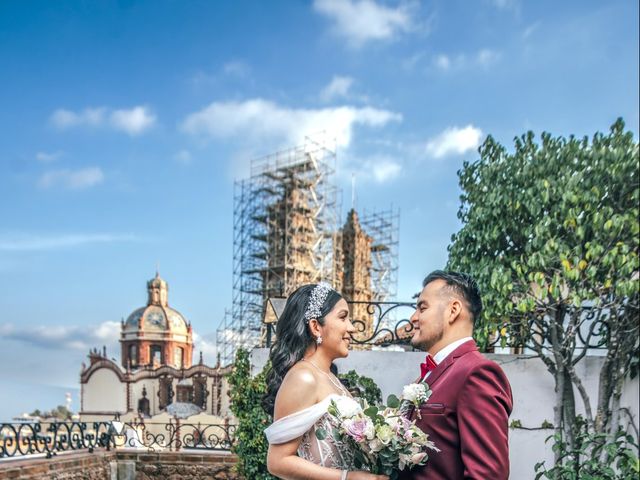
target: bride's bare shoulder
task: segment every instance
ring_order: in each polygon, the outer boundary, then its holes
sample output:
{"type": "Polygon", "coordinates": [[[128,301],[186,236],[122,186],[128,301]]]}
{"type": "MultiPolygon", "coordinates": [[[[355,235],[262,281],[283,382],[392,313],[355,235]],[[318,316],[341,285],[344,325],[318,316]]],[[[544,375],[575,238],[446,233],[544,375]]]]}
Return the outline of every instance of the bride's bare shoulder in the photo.
{"type": "Polygon", "coordinates": [[[274,418],[277,419],[291,414],[313,405],[318,402],[318,381],[314,372],[308,366],[303,363],[298,363],[291,368],[287,373],[280,387],[276,398],[275,405],[274,418]]]}

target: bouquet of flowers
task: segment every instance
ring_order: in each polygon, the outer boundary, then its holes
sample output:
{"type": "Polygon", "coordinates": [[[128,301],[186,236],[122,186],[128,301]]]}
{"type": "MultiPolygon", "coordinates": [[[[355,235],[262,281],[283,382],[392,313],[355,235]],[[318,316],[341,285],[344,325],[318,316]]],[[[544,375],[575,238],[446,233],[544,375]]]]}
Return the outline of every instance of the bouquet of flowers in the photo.
{"type": "MultiPolygon", "coordinates": [[[[355,467],[365,469],[373,473],[388,475],[393,480],[397,478],[400,471],[426,464],[428,459],[427,449],[439,451],[426,434],[407,418],[406,413],[412,405],[417,407],[429,398],[431,392],[425,383],[404,386],[402,398],[398,399],[395,395],[388,396],[387,405],[369,406],[364,399],[362,404],[352,398],[341,397],[331,402],[327,411],[333,418],[333,436],[341,441],[350,445],[354,452],[355,467]]],[[[321,441],[328,433],[322,429],[316,429],[316,435],[321,441]]]]}

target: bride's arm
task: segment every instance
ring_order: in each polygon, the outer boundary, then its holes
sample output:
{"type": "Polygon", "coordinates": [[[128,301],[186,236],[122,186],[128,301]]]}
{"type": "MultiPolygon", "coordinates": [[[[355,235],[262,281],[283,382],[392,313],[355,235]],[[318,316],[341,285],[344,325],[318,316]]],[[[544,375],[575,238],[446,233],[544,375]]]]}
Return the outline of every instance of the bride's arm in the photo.
{"type": "MultiPolygon", "coordinates": [[[[270,444],[267,456],[267,468],[271,474],[285,480],[343,480],[343,474],[341,470],[321,466],[297,456],[297,451],[301,440],[301,436],[288,442],[279,444],[270,444]]],[[[305,368],[300,368],[291,371],[287,374],[278,392],[275,403],[274,420],[296,413],[315,404],[322,399],[318,397],[318,383],[313,373],[305,368]]],[[[365,472],[349,472],[347,480],[384,479],[389,477],[373,475],[365,472]]]]}
{"type": "Polygon", "coordinates": [[[344,478],[348,480],[388,480],[388,477],[383,475],[376,475],[361,471],[350,471],[345,478],[341,470],[321,466],[308,461],[296,455],[297,449],[300,442],[300,438],[281,444],[271,444],[268,451],[267,462],[268,469],[271,474],[281,479],[290,480],[341,480],[344,478]]]}

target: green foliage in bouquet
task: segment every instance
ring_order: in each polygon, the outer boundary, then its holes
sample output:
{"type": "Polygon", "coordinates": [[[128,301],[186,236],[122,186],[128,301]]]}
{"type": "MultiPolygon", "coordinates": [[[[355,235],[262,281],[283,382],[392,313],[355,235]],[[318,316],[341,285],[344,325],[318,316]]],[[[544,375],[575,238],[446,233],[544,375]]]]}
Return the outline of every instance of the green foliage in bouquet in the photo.
{"type": "MultiPolygon", "coordinates": [[[[426,386],[419,386],[423,390],[410,393],[416,398],[399,400],[394,394],[389,396],[386,405],[379,403],[370,406],[365,400],[340,397],[332,400],[328,408],[332,426],[331,436],[348,445],[354,456],[354,467],[374,473],[388,475],[391,480],[397,480],[401,471],[425,464],[428,459],[427,449],[436,449],[435,445],[429,440],[427,435],[406,418],[402,409],[403,405],[418,405],[428,398],[429,392],[426,386]]],[[[323,440],[330,433],[319,427],[315,433],[318,439],[323,440]]]]}
{"type": "Polygon", "coordinates": [[[251,378],[249,353],[244,350],[238,350],[234,367],[228,378],[230,386],[231,409],[238,422],[236,433],[236,441],[232,451],[238,456],[237,471],[244,479],[259,480],[276,480],[273,476],[268,473],[266,462],[268,443],[264,434],[264,430],[272,421],[270,417],[263,409],[261,405],[261,400],[266,390],[265,373],[268,369],[268,364],[261,373],[251,378]]]}

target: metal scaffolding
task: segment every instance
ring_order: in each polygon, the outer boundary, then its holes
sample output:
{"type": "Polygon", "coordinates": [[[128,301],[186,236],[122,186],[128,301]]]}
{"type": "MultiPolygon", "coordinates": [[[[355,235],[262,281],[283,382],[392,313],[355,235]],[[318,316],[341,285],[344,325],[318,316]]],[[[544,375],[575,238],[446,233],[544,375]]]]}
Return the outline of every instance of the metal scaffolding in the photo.
{"type": "Polygon", "coordinates": [[[373,301],[382,302],[394,300],[397,294],[398,270],[399,223],[400,211],[392,207],[387,210],[378,210],[369,212],[365,209],[360,221],[363,229],[372,238],[371,249],[371,282],[373,293],[373,301]]]}
{"type": "MultiPolygon", "coordinates": [[[[358,302],[387,301],[395,297],[397,286],[398,224],[399,212],[393,210],[365,213],[360,221],[354,210],[350,211],[344,227],[339,226],[341,195],[332,180],[336,163],[335,147],[308,138],[303,145],[252,161],[249,178],[235,182],[234,195],[233,264],[233,295],[231,312],[227,313],[217,332],[218,350],[224,365],[231,363],[238,348],[250,349],[266,343],[267,329],[263,323],[268,298],[286,297],[302,284],[326,281],[343,294],[348,300],[358,302]]],[[[368,334],[375,320],[366,310],[366,305],[355,306],[352,314],[365,322],[362,335],[368,334]]]]}
{"type": "Polygon", "coordinates": [[[249,348],[264,343],[262,323],[266,299],[273,297],[286,297],[301,284],[324,281],[335,285],[334,239],[337,228],[340,208],[338,191],[331,181],[336,161],[335,149],[307,138],[303,145],[255,160],[251,163],[250,178],[235,183],[234,212],[233,304],[231,315],[218,330],[218,343],[223,362],[230,364],[237,348],[249,348]]]}

